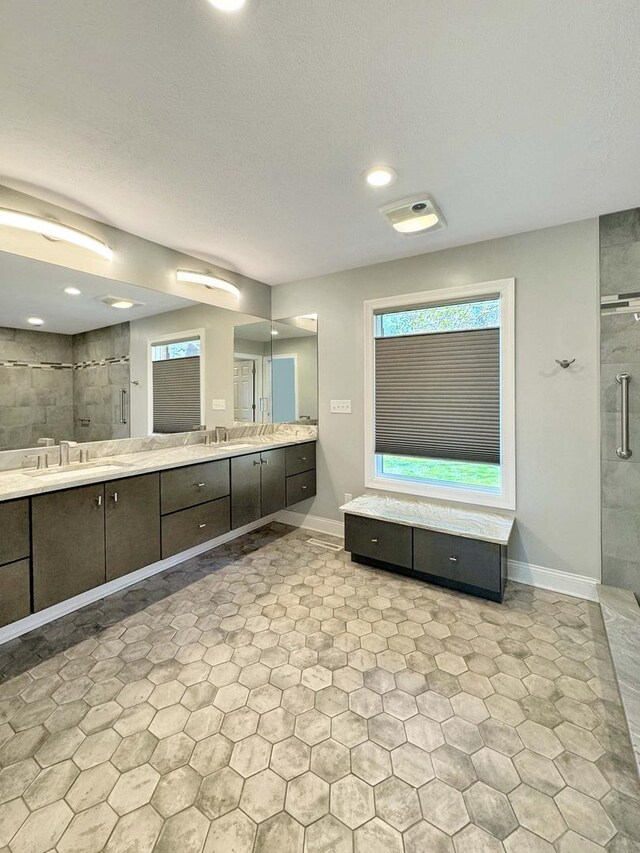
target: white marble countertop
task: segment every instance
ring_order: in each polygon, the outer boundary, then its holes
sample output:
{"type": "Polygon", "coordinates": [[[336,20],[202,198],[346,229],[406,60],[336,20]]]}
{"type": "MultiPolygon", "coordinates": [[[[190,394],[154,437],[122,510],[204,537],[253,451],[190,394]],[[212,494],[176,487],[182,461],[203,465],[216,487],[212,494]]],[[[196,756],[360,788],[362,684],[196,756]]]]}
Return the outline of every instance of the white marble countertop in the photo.
{"type": "Polygon", "coordinates": [[[74,463],[64,468],[54,467],[40,471],[30,468],[0,471],[0,502],[85,485],[194,464],[243,455],[262,450],[300,444],[315,440],[307,436],[303,437],[274,433],[265,435],[236,439],[225,443],[208,445],[198,444],[126,453],[91,459],[89,465],[74,463]]]}
{"type": "Polygon", "coordinates": [[[380,519],[402,525],[432,530],[443,533],[495,543],[507,546],[513,528],[514,518],[500,513],[438,503],[411,497],[397,497],[381,493],[367,493],[339,507],[343,513],[380,519]]]}

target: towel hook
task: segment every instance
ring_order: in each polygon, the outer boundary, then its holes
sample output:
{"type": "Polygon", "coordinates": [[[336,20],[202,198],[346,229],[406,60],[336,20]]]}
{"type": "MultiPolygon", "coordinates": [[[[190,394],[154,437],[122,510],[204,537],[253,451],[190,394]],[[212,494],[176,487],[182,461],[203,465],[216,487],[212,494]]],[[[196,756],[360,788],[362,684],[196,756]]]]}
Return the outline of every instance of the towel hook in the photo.
{"type": "Polygon", "coordinates": [[[558,360],[560,359],[555,359],[556,363],[563,369],[566,369],[576,361],[575,357],[574,359],[570,360],[566,359],[558,360]]]}

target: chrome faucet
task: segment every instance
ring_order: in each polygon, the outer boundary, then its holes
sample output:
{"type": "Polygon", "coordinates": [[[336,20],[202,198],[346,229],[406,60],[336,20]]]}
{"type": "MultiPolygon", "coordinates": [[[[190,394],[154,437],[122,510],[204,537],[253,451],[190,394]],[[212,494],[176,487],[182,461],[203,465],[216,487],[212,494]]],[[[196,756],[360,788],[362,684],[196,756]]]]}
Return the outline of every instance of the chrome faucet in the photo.
{"type": "Polygon", "coordinates": [[[215,443],[226,442],[228,439],[228,431],[226,427],[220,426],[215,426],[215,443]]]}
{"type": "Polygon", "coordinates": [[[60,466],[63,467],[70,465],[70,448],[77,446],[77,442],[73,441],[67,441],[61,440],[59,444],[60,448],[60,466]]]}

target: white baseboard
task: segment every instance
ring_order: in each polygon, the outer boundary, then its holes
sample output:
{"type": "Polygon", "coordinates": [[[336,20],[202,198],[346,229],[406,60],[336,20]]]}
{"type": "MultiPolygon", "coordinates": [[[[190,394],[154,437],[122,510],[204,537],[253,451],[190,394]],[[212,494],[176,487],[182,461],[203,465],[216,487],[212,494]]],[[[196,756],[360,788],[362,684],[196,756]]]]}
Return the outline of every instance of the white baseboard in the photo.
{"type": "Polygon", "coordinates": [[[242,535],[264,526],[275,520],[275,516],[271,515],[232,531],[193,548],[145,567],[129,574],[94,588],[46,609],[33,614],[0,629],[0,645],[108,596],[179,564],[191,558],[237,538],[242,535]]]}
{"type": "Polygon", "coordinates": [[[313,531],[335,536],[340,538],[344,538],[344,523],[314,515],[297,513],[288,510],[284,510],[277,513],[275,517],[276,521],[296,527],[303,528],[313,531]]]}
{"type": "Polygon", "coordinates": [[[508,576],[510,580],[520,583],[592,601],[598,601],[597,590],[598,580],[590,577],[561,571],[514,560],[508,560],[508,576]]]}
{"type": "MultiPolygon", "coordinates": [[[[598,601],[596,588],[599,581],[589,577],[560,571],[515,560],[508,560],[508,576],[510,580],[520,583],[593,601],[598,601]]],[[[344,523],[312,515],[306,515],[289,511],[281,511],[276,516],[276,520],[297,527],[302,527],[309,530],[333,535],[344,538],[344,523]]]]}

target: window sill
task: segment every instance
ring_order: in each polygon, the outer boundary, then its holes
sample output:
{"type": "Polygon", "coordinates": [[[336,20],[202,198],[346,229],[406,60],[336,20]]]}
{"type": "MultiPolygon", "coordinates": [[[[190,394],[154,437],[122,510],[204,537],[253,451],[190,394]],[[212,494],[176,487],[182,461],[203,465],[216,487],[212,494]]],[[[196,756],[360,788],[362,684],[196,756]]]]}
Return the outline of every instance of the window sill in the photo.
{"type": "Polygon", "coordinates": [[[479,489],[438,485],[434,483],[427,483],[409,482],[388,477],[372,477],[366,481],[365,487],[386,492],[411,495],[458,503],[469,504],[480,507],[510,510],[516,510],[515,497],[502,492],[498,493],[479,489]]]}

